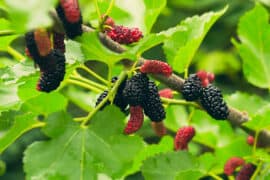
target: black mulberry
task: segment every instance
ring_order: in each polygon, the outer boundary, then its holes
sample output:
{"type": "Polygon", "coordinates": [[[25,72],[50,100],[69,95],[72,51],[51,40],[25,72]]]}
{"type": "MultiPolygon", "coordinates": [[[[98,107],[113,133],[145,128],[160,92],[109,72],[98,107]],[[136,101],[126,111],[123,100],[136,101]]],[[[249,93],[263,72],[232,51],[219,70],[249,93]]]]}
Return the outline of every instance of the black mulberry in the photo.
{"type": "MultiPolygon", "coordinates": [[[[106,90],[102,92],[99,96],[96,102],[96,106],[97,106],[101,103],[103,99],[107,97],[108,93],[108,91],[106,90]]],[[[110,104],[110,102],[108,101],[99,109],[102,110],[106,107],[106,106],[110,104]]]]}
{"type": "Polygon", "coordinates": [[[131,78],[132,79],[127,80],[125,87],[123,90],[123,95],[126,101],[129,105],[134,106],[142,105],[142,103],[148,98],[146,98],[147,96],[145,92],[147,92],[148,82],[149,80],[146,74],[138,73],[131,78]]]}
{"type": "Polygon", "coordinates": [[[158,88],[157,87],[153,81],[149,81],[147,91],[145,91],[146,97],[146,99],[142,102],[142,106],[144,110],[145,115],[146,115],[152,120],[150,121],[158,122],[163,121],[161,120],[165,119],[166,115],[164,108],[162,105],[160,97],[158,92],[158,88]]]}
{"type": "Polygon", "coordinates": [[[211,115],[214,119],[221,120],[227,119],[229,112],[226,102],[223,99],[223,97],[220,90],[216,87],[214,85],[210,84],[205,88],[203,88],[202,97],[201,95],[200,101],[205,110],[211,115]]]}
{"type": "Polygon", "coordinates": [[[237,175],[236,180],[249,180],[252,176],[256,169],[256,166],[250,163],[243,165],[243,167],[242,167],[237,175]]]}
{"type": "Polygon", "coordinates": [[[191,74],[188,78],[189,79],[186,79],[182,88],[182,94],[185,100],[189,101],[193,101],[198,99],[201,96],[202,92],[202,87],[200,78],[195,74],[191,74]]]}
{"type": "Polygon", "coordinates": [[[38,61],[39,58],[40,60],[40,57],[38,49],[35,41],[34,33],[32,30],[31,32],[27,32],[25,35],[25,38],[26,46],[31,56],[34,60],[37,64],[38,62],[35,61],[38,61]]]}

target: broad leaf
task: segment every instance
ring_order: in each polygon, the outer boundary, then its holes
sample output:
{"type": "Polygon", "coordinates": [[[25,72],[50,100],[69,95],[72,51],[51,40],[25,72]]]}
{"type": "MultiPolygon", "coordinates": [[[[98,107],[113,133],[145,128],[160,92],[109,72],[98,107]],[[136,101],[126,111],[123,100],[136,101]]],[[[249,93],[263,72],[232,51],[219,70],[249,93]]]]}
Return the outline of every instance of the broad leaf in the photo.
{"type": "Polygon", "coordinates": [[[110,177],[119,178],[132,164],[132,160],[143,147],[142,140],[135,136],[129,136],[121,135],[124,127],[123,121],[124,117],[120,111],[116,108],[107,107],[102,113],[96,114],[91,123],[89,128],[83,127],[76,123],[66,114],[63,112],[56,113],[50,116],[47,122],[49,124],[43,131],[52,139],[48,141],[40,142],[35,143],[29,147],[25,153],[24,164],[25,164],[24,168],[28,179],[36,178],[45,179],[50,179],[67,180],[80,179],[82,180],[97,179],[98,173],[105,173],[110,177]]]}
{"type": "Polygon", "coordinates": [[[260,5],[256,5],[254,9],[245,14],[240,20],[238,27],[238,35],[241,43],[236,42],[236,40],[232,41],[237,48],[240,55],[243,60],[243,68],[244,74],[248,81],[254,85],[263,88],[270,88],[270,60],[269,62],[270,54],[270,33],[269,16],[267,10],[260,5]]]}
{"type": "Polygon", "coordinates": [[[177,177],[179,173],[190,170],[196,170],[199,166],[198,162],[196,162],[196,160],[192,155],[185,151],[180,151],[176,152],[172,152],[164,154],[157,155],[144,161],[144,163],[141,169],[144,177],[147,180],[153,180],[151,179],[160,180],[165,180],[163,179],[169,180],[173,180],[177,177]]]}
{"type": "Polygon", "coordinates": [[[245,127],[246,125],[247,127],[255,130],[258,131],[262,130],[262,129],[270,127],[270,123],[269,119],[270,115],[270,106],[266,106],[263,108],[253,117],[248,122],[244,123],[245,127]]]}
{"type": "Polygon", "coordinates": [[[27,113],[16,117],[15,120],[14,124],[0,139],[0,154],[11,144],[24,133],[34,128],[39,127],[43,125],[43,123],[36,120],[36,116],[32,113],[27,113]]]}
{"type": "Polygon", "coordinates": [[[212,26],[217,20],[219,18],[226,12],[227,6],[223,10],[216,12],[209,12],[204,14],[200,16],[195,16],[191,18],[188,18],[181,22],[179,26],[179,30],[174,33],[170,39],[165,42],[163,47],[168,61],[172,66],[174,70],[180,73],[183,72],[187,68],[188,68],[196,52],[203,40],[209,30],[212,26]]]}

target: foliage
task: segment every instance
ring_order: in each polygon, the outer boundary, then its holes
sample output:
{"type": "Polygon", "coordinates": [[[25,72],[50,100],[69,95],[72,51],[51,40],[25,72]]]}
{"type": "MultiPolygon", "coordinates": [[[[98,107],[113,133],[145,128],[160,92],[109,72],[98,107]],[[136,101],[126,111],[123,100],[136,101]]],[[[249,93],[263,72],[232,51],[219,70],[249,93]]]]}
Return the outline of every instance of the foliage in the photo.
{"type": "MultiPolygon", "coordinates": [[[[227,3],[210,0],[193,1],[187,0],[146,0],[136,1],[118,0],[112,5],[110,1],[100,0],[91,1],[79,0],[85,25],[90,24],[96,28],[73,40],[66,40],[66,76],[60,87],[55,91],[50,93],[37,92],[36,88],[39,72],[34,66],[32,60],[24,55],[25,45],[23,39],[24,33],[36,28],[43,27],[49,29],[53,27],[53,21],[48,12],[57,5],[57,0],[35,1],[6,0],[0,2],[0,148],[0,176],[7,178],[13,172],[6,168],[10,166],[12,157],[21,156],[14,160],[17,164],[21,158],[26,179],[100,179],[105,177],[109,179],[122,179],[131,177],[149,179],[197,179],[211,176],[214,180],[221,178],[226,160],[233,156],[243,157],[247,161],[256,164],[258,168],[254,178],[261,179],[270,177],[269,168],[270,164],[269,149],[256,147],[259,132],[270,129],[269,116],[270,62],[269,64],[270,39],[269,14],[266,7],[258,3],[248,2],[244,5],[240,0],[234,0],[227,3]],[[152,130],[149,120],[145,117],[144,125],[136,135],[124,135],[123,132],[128,116],[112,105],[107,107],[103,111],[99,111],[99,106],[95,107],[95,102],[99,94],[106,89],[110,91],[108,99],[113,100],[117,84],[112,87],[110,83],[112,76],[116,75],[123,80],[126,74],[130,77],[136,67],[128,69],[120,64],[124,58],[136,63],[141,56],[151,59],[158,59],[167,62],[177,74],[186,76],[200,69],[204,69],[216,73],[216,81],[229,105],[247,113],[251,120],[243,124],[244,128],[255,131],[255,143],[253,147],[246,143],[247,134],[242,128],[234,127],[227,121],[217,121],[191,103],[181,101],[181,94],[176,94],[173,100],[163,101],[167,115],[164,123],[169,132],[167,136],[158,139],[152,130]],[[143,39],[129,46],[122,46],[126,51],[120,54],[107,48],[99,39],[100,27],[100,14],[106,14],[114,19],[117,24],[140,28],[144,35],[143,39]],[[185,125],[192,125],[196,130],[196,134],[191,143],[188,151],[175,152],[173,148],[173,137],[178,129],[185,125]],[[41,138],[31,133],[38,128],[41,138]],[[235,30],[238,35],[232,35],[235,30]],[[231,38],[233,45],[229,43],[231,38]]],[[[265,6],[270,4],[266,1],[260,0],[265,6]]],[[[159,84],[159,90],[167,85],[159,84]]]]}

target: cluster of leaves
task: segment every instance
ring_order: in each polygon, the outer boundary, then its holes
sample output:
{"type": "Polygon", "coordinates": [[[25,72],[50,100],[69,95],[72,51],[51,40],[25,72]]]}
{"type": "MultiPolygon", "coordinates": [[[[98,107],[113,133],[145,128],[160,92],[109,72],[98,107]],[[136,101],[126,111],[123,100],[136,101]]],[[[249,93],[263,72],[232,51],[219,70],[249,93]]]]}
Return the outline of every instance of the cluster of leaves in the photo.
{"type": "MultiPolygon", "coordinates": [[[[150,51],[156,47],[161,47],[167,61],[177,73],[187,72],[200,52],[203,57],[196,62],[194,66],[208,68],[219,73],[224,72],[216,67],[210,67],[208,62],[213,63],[213,58],[224,65],[224,61],[230,63],[237,70],[241,68],[235,54],[237,50],[242,59],[244,76],[248,82],[257,88],[270,90],[270,64],[268,58],[270,35],[268,12],[262,5],[256,5],[239,20],[237,33],[240,41],[232,40],[236,50],[230,53],[218,52],[206,55],[202,50],[196,54],[207,33],[224,13],[232,11],[226,7],[218,11],[213,11],[187,18],[177,23],[174,27],[155,33],[153,27],[158,26],[157,18],[163,19],[166,14],[167,4],[176,6],[193,7],[196,1],[175,1],[157,0],[129,1],[123,0],[117,1],[110,14],[117,23],[140,28],[144,34],[144,38],[134,45],[127,47],[124,53],[118,54],[105,47],[98,38],[98,32],[88,32],[74,40],[66,40],[67,75],[59,90],[48,94],[35,91],[35,85],[38,79],[38,73],[31,60],[22,55],[24,47],[21,43],[24,33],[33,28],[52,26],[52,20],[48,14],[49,10],[57,4],[56,0],[41,1],[34,1],[6,0],[0,2],[0,137],[0,156],[5,160],[5,155],[16,141],[24,138],[23,134],[39,127],[46,137],[44,141],[35,142],[28,146],[24,153],[23,164],[27,179],[75,179],[124,178],[140,171],[145,179],[196,179],[207,176],[218,178],[217,174],[222,174],[224,165],[227,159],[233,156],[242,157],[258,166],[258,178],[269,178],[270,155],[267,149],[252,147],[246,143],[247,135],[241,129],[235,128],[225,121],[216,121],[204,112],[196,109],[188,109],[184,106],[168,104],[166,108],[167,116],[164,122],[167,128],[174,133],[180,127],[188,124],[195,127],[196,135],[190,145],[190,151],[173,152],[173,137],[165,136],[156,144],[150,144],[148,138],[154,136],[147,120],[140,132],[133,136],[127,136],[122,134],[127,117],[114,107],[108,107],[92,116],[90,125],[86,127],[75,121],[76,117],[93,111],[97,93],[109,87],[110,83],[98,86],[96,81],[89,76],[87,66],[98,67],[96,73],[103,75],[109,82],[113,74],[117,75],[124,69],[117,63],[124,58],[136,61],[138,57],[150,51]],[[83,80],[88,84],[82,87],[91,91],[86,91],[80,87],[74,86],[74,79],[82,76],[74,73],[76,68],[83,70],[81,74],[91,78],[83,80]],[[95,84],[96,88],[89,86],[95,84]]],[[[270,123],[267,119],[270,113],[269,104],[265,99],[269,97],[268,93],[261,90],[263,95],[255,95],[239,92],[226,96],[227,104],[247,112],[251,120],[243,125],[256,132],[255,143],[259,132],[263,129],[269,129],[270,123]]],[[[97,27],[99,18],[94,7],[95,2],[82,0],[82,11],[85,22],[97,27]]],[[[105,13],[110,5],[109,1],[98,1],[99,10],[105,13]]],[[[196,5],[204,7],[215,4],[216,0],[204,0],[196,5]]],[[[0,161],[0,175],[4,168],[4,162],[0,161]]]]}

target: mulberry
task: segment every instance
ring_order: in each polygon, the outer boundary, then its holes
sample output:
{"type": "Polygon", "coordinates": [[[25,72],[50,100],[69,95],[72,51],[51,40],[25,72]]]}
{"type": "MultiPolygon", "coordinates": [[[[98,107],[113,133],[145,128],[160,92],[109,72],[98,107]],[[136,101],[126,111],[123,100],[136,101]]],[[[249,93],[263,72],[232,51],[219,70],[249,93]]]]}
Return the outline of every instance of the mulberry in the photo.
{"type": "Polygon", "coordinates": [[[37,85],[37,90],[47,92],[49,92],[56,89],[64,78],[65,72],[65,57],[61,52],[57,50],[53,50],[46,58],[44,62],[40,66],[41,71],[41,75],[37,85]]]}
{"type": "Polygon", "coordinates": [[[33,58],[30,53],[28,48],[26,46],[25,50],[25,54],[27,57],[32,59],[33,58]]]}
{"type": "Polygon", "coordinates": [[[27,32],[25,35],[25,37],[26,47],[34,61],[38,64],[40,58],[39,51],[36,44],[35,40],[34,33],[32,30],[31,32],[27,32]]]}
{"type": "Polygon", "coordinates": [[[247,137],[247,143],[252,146],[254,143],[254,137],[250,135],[247,137]]]}
{"type": "Polygon", "coordinates": [[[199,78],[201,81],[202,87],[206,87],[210,84],[208,83],[212,83],[214,81],[215,77],[213,73],[208,72],[201,70],[202,71],[198,71],[196,74],[199,78]]]}
{"type": "Polygon", "coordinates": [[[130,118],[124,130],[124,133],[127,134],[131,134],[139,130],[141,127],[143,123],[144,116],[143,113],[143,109],[139,106],[130,106],[130,118]]]}
{"type": "Polygon", "coordinates": [[[172,99],[173,97],[173,91],[171,89],[167,88],[164,89],[159,91],[159,96],[162,97],[172,99]]]}
{"type": "MultiPolygon", "coordinates": [[[[126,85],[126,79],[122,81],[117,90],[117,92],[114,98],[114,99],[113,103],[118,107],[119,107],[122,112],[126,113],[126,109],[128,105],[128,104],[123,95],[123,91],[126,85]]],[[[115,83],[117,80],[116,78],[115,83]]],[[[113,82],[113,79],[112,80],[113,82]]]]}
{"type": "Polygon", "coordinates": [[[256,169],[256,166],[250,163],[243,165],[243,167],[242,167],[237,175],[236,180],[249,180],[252,176],[256,169]]]}
{"type": "Polygon", "coordinates": [[[78,3],[78,0],[60,0],[60,4],[57,6],[56,10],[59,17],[62,22],[67,35],[70,39],[72,39],[82,34],[82,26],[81,28],[82,22],[82,18],[80,10],[78,3]]]}
{"type": "MultiPolygon", "coordinates": [[[[108,92],[106,89],[105,91],[100,94],[96,102],[96,106],[98,106],[102,101],[106,96],[107,98],[108,92]]],[[[102,110],[106,107],[106,106],[110,104],[110,102],[108,101],[99,109],[102,110]]]]}
{"type": "Polygon", "coordinates": [[[130,44],[134,42],[138,42],[143,36],[141,31],[137,28],[133,28],[131,29],[127,27],[121,26],[114,26],[112,29],[106,32],[109,37],[113,40],[121,44],[130,44]]]}
{"type": "Polygon", "coordinates": [[[142,106],[144,110],[145,115],[147,115],[150,119],[151,121],[158,122],[163,121],[161,120],[165,119],[166,115],[164,108],[162,105],[160,97],[158,93],[158,91],[157,87],[153,81],[149,81],[147,91],[145,91],[145,94],[147,98],[146,100],[142,101],[142,106]]]}
{"type": "Polygon", "coordinates": [[[157,122],[153,122],[152,120],[151,124],[152,128],[153,129],[157,136],[161,137],[165,135],[166,135],[166,131],[167,131],[165,126],[164,125],[163,121],[157,122]]]}
{"type": "Polygon", "coordinates": [[[195,129],[191,126],[186,126],[181,128],[177,131],[174,141],[174,146],[175,150],[187,150],[188,148],[188,144],[194,136],[195,134],[195,129]]]}
{"type": "Polygon", "coordinates": [[[58,49],[59,50],[63,53],[65,53],[65,42],[64,44],[65,35],[62,33],[54,32],[53,35],[53,45],[54,49],[58,49]]]}
{"type": "Polygon", "coordinates": [[[157,74],[161,74],[167,77],[169,77],[172,73],[172,68],[166,63],[161,61],[155,60],[146,60],[142,66],[140,67],[140,71],[143,73],[150,73],[157,74]]]}
{"type": "Polygon", "coordinates": [[[223,97],[220,90],[216,87],[214,85],[210,84],[205,88],[203,88],[202,97],[201,95],[200,101],[205,110],[211,115],[214,119],[221,120],[227,119],[229,112],[228,107],[226,103],[223,99],[223,97]]]}
{"type": "Polygon", "coordinates": [[[237,157],[233,157],[229,159],[228,159],[224,166],[224,174],[228,175],[228,176],[233,174],[233,173],[237,167],[241,166],[245,163],[244,159],[237,157]]]}
{"type": "Polygon", "coordinates": [[[142,105],[142,104],[146,99],[147,96],[145,92],[147,92],[148,83],[149,79],[148,78],[145,74],[139,73],[138,73],[131,78],[132,79],[127,80],[126,84],[123,90],[123,95],[127,103],[131,105],[131,106],[135,106],[142,105]]]}
{"type": "Polygon", "coordinates": [[[51,51],[52,48],[49,34],[45,29],[38,29],[34,31],[34,37],[38,51],[40,56],[44,57],[48,55],[51,51]]]}
{"type": "Polygon", "coordinates": [[[185,100],[189,101],[193,101],[198,99],[202,94],[202,87],[200,78],[195,74],[191,74],[188,78],[189,79],[186,79],[182,88],[182,94],[185,100]]]}

